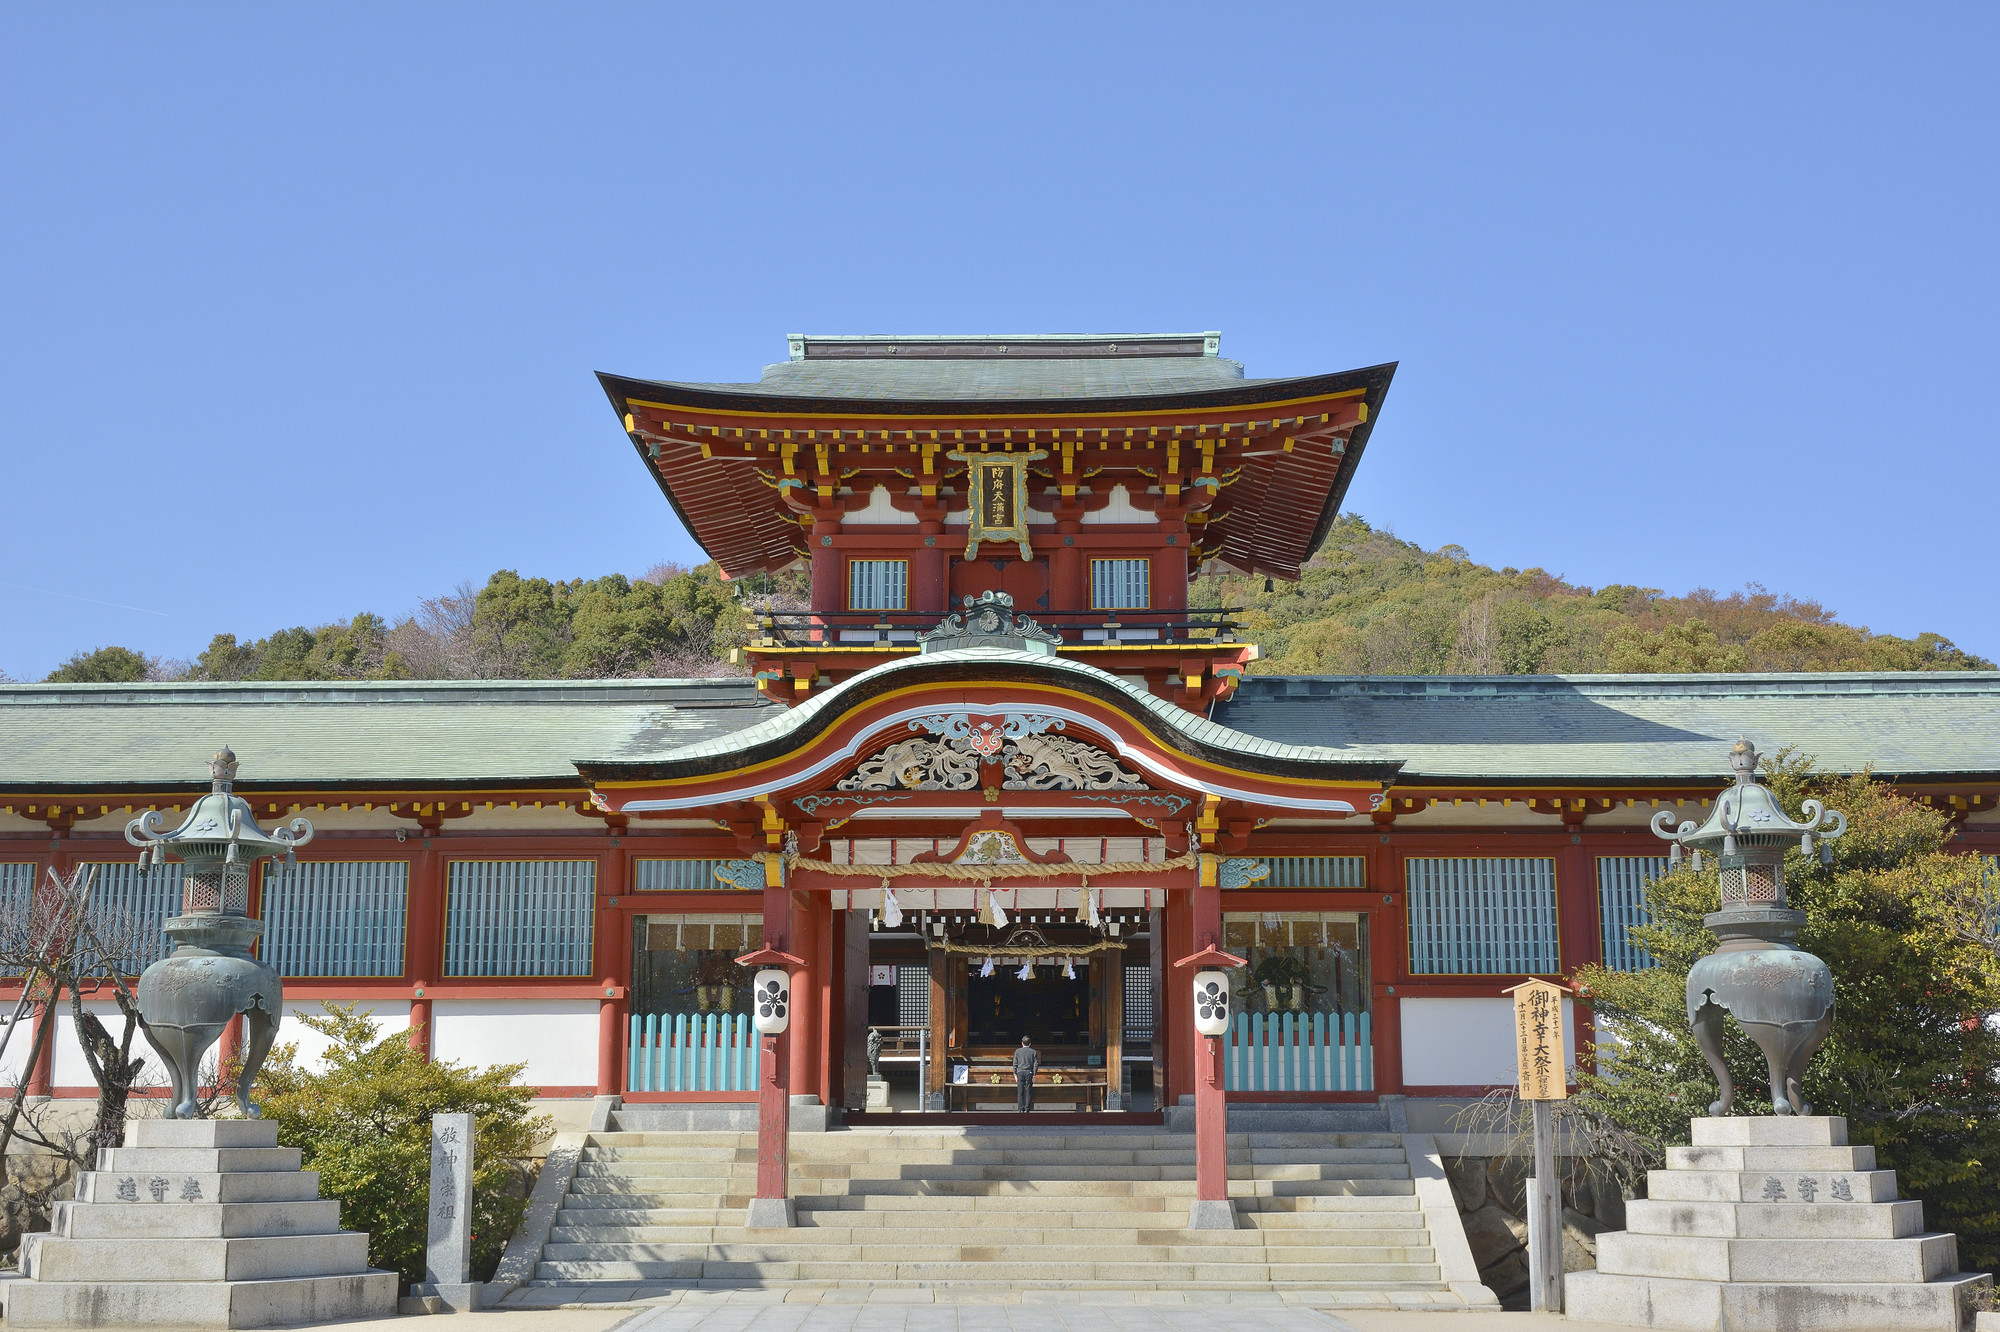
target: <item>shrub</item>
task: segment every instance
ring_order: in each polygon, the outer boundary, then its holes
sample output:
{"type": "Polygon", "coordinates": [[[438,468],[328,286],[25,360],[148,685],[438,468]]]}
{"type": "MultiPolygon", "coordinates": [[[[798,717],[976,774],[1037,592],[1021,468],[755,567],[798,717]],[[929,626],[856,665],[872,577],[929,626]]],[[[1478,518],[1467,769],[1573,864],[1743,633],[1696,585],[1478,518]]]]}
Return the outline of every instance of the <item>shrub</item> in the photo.
{"type": "Polygon", "coordinates": [[[319,1171],[322,1195],[340,1199],[342,1226],[369,1232],[371,1265],[398,1271],[407,1283],[423,1280],[429,1199],[431,1116],[443,1112],[474,1114],[473,1270],[476,1279],[488,1279],[527,1204],[509,1188],[520,1166],[552,1126],[548,1117],[529,1114],[533,1088],[513,1085],[526,1065],[515,1064],[476,1069],[447,1061],[429,1060],[411,1049],[403,1031],[379,1038],[373,1021],[350,1004],[327,1003],[323,1015],[299,1017],[305,1025],[331,1039],[322,1072],[311,1072],[297,1061],[295,1046],[279,1046],[267,1063],[254,1091],[266,1117],[278,1123],[280,1144],[302,1148],[305,1169],[319,1171]]]}

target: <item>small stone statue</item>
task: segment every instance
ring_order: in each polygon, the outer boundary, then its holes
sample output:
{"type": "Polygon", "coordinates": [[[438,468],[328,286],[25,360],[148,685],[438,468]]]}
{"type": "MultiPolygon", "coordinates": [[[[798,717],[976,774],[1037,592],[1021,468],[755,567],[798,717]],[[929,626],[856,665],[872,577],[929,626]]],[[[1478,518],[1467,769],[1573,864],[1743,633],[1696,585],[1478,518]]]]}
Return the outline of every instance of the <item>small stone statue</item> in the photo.
{"type": "Polygon", "coordinates": [[[866,1051],[871,1077],[881,1078],[879,1062],[883,1044],[883,1036],[880,1028],[870,1027],[867,1034],[866,1051]]]}

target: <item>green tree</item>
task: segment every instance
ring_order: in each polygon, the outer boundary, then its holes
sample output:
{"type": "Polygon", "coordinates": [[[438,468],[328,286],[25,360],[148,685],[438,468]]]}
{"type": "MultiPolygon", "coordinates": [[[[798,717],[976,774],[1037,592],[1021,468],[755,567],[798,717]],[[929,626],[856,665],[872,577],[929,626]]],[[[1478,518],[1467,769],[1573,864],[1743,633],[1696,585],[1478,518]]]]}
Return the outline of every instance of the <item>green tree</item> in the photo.
{"type": "Polygon", "coordinates": [[[1606,639],[1607,669],[1619,673],[1685,673],[1742,671],[1748,667],[1748,655],[1743,647],[1722,644],[1712,627],[1701,619],[1691,619],[1683,623],[1649,631],[1633,626],[1619,626],[1606,639]]]}
{"type": "Polygon", "coordinates": [[[302,1148],[304,1169],[319,1171],[322,1195],[340,1199],[342,1226],[370,1233],[370,1264],[398,1271],[406,1282],[422,1280],[426,1250],[432,1114],[472,1112],[475,1118],[472,1234],[474,1278],[487,1280],[527,1204],[510,1186],[537,1143],[551,1131],[552,1120],[529,1112],[535,1089],[516,1085],[523,1063],[476,1069],[448,1061],[428,1060],[411,1049],[402,1031],[378,1038],[374,1023],[351,1004],[326,1003],[324,1014],[299,1018],[307,1026],[330,1039],[322,1070],[315,1072],[297,1062],[295,1046],[278,1047],[256,1084],[265,1116],[278,1124],[280,1144],[302,1148]]]}
{"type": "Polygon", "coordinates": [[[119,646],[106,646],[87,652],[78,651],[45,678],[48,683],[75,684],[104,683],[132,683],[146,680],[152,665],[150,660],[134,650],[119,646]]]}
{"type": "Polygon", "coordinates": [[[409,672],[398,654],[387,646],[388,627],[378,616],[364,612],[350,619],[309,629],[302,626],[276,631],[266,638],[241,644],[234,634],[216,634],[193,666],[195,678],[220,681],[262,681],[408,678],[409,672]]]}
{"type": "MultiPolygon", "coordinates": [[[[1790,902],[1808,918],[1797,943],[1829,963],[1835,982],[1835,1025],[1802,1081],[1815,1112],[1847,1116],[1853,1141],[1875,1146],[1884,1168],[1895,1169],[1907,1194],[1923,1199],[1928,1228],[1958,1232],[1964,1266],[1978,1268],[2000,1263],[2000,1200],[1992,1186],[2000,1161],[2000,1037],[1984,1019],[2000,1008],[2000,967],[1993,952],[1956,929],[1959,905],[1985,874],[1979,857],[1947,852],[1949,821],[1867,776],[1835,776],[1818,771],[1808,760],[1786,754],[1769,766],[1770,785],[1790,811],[1809,795],[1848,815],[1849,832],[1835,843],[1831,868],[1793,851],[1785,863],[1790,902]]],[[[1700,872],[1689,863],[1647,887],[1650,923],[1630,932],[1656,965],[1632,974],[1587,967],[1576,977],[1613,1044],[1603,1048],[1597,1075],[1584,1073],[1579,1107],[1665,1145],[1687,1143],[1690,1117],[1705,1113],[1718,1091],[1689,1029],[1684,1005],[1689,965],[1716,945],[1700,920],[1719,906],[1718,872],[1711,860],[1700,872]]],[[[1738,1113],[1769,1105],[1767,1067],[1759,1050],[1730,1022],[1724,1052],[1736,1080],[1738,1113]]]]}

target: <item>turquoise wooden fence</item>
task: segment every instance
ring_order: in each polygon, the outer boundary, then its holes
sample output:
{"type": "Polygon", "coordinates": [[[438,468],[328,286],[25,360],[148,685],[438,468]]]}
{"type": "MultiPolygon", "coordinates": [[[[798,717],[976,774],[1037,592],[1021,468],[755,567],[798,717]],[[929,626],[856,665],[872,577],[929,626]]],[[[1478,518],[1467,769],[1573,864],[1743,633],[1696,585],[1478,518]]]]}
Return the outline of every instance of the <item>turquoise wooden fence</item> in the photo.
{"type": "Polygon", "coordinates": [[[1372,1091],[1372,1047],[1368,1014],[1238,1014],[1225,1040],[1225,1090],[1234,1091],[1372,1091]]]}
{"type": "Polygon", "coordinates": [[[757,1087],[759,1052],[757,1037],[748,1014],[636,1014],[631,1017],[627,1061],[627,1090],[635,1092],[716,1091],[753,1091],[757,1087]]]}

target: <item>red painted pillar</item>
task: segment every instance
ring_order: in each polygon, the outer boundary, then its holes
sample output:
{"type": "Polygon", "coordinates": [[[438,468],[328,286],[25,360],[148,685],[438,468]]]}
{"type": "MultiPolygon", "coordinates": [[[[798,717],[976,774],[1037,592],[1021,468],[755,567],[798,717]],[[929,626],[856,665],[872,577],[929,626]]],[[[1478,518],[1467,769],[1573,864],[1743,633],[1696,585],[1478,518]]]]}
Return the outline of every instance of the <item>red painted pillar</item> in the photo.
{"type": "Polygon", "coordinates": [[[598,895],[593,956],[601,981],[599,1044],[595,1093],[601,1097],[621,1090],[621,1054],[627,1023],[627,988],[631,966],[631,920],[623,905],[626,860],[624,854],[614,847],[618,839],[613,837],[614,848],[599,860],[598,895]]]}
{"type": "Polygon", "coordinates": [[[1402,1053],[1399,992],[1407,978],[1407,931],[1400,860],[1390,841],[1389,820],[1377,821],[1382,830],[1368,858],[1367,885],[1379,891],[1381,902],[1370,913],[1370,995],[1373,1086],[1377,1094],[1404,1095],[1405,1087],[1402,1053]]]}
{"type": "MultiPolygon", "coordinates": [[[[757,1177],[756,1193],[746,1224],[788,1224],[788,1147],[791,1077],[791,1049],[802,1029],[796,1004],[786,1033],[762,1036],[758,1112],[757,1177]]],[[[763,947],[767,950],[792,951],[793,895],[781,885],[768,884],[764,895],[763,947]]],[[[800,988],[795,977],[793,989],[795,1000],[800,988]]]]}
{"type": "Polygon", "coordinates": [[[52,1071],[54,1049],[58,1035],[56,1015],[47,1003],[36,1003],[32,1008],[33,1024],[30,1033],[40,1032],[46,1023],[47,1030],[28,1070],[27,1095],[44,1097],[53,1096],[52,1071]]]}
{"type": "Polygon", "coordinates": [[[428,998],[416,998],[411,1001],[408,1040],[409,1048],[427,1058],[430,1052],[431,1002],[428,998]]]}
{"type": "Polygon", "coordinates": [[[790,893],[791,945],[782,950],[796,955],[805,962],[806,968],[793,976],[792,992],[793,1004],[788,1033],[789,1063],[788,1083],[793,1094],[806,1095],[816,1093],[817,1081],[813,1057],[817,1044],[817,1026],[820,1010],[818,1001],[823,972],[819,962],[819,924],[811,894],[790,893]]]}
{"type": "Polygon", "coordinates": [[[604,977],[601,983],[605,995],[600,1000],[596,1092],[599,1096],[612,1094],[616,1089],[618,1062],[618,1042],[621,1025],[618,997],[622,992],[610,977],[604,977]]]}
{"type": "Polygon", "coordinates": [[[433,848],[433,830],[426,828],[422,846],[411,860],[404,974],[413,980],[409,1043],[412,1049],[428,1058],[434,1049],[432,1000],[427,996],[432,977],[441,976],[446,898],[446,873],[443,853],[433,848]]]}
{"type": "Polygon", "coordinates": [[[231,1086],[234,1081],[230,1071],[230,1064],[241,1058],[244,1018],[239,1014],[226,1024],[219,1038],[217,1049],[217,1087],[231,1086]]]}
{"type": "Polygon", "coordinates": [[[912,554],[909,605],[910,611],[943,616],[949,609],[949,590],[948,577],[949,551],[945,544],[949,540],[942,521],[926,519],[920,524],[920,532],[925,545],[912,554]]]}
{"type": "MultiPolygon", "coordinates": [[[[842,529],[836,516],[815,516],[810,531],[810,571],[812,610],[818,615],[846,610],[845,566],[844,552],[835,545],[834,538],[842,529]]],[[[838,634],[827,630],[820,641],[836,642],[838,634]]]]}
{"type": "MultiPolygon", "coordinates": [[[[1228,1197],[1226,1153],[1226,1100],[1224,1087],[1222,1039],[1197,1036],[1196,1135],[1196,1201],[1225,1203],[1228,1197]]],[[[1221,947],[1220,896],[1213,859],[1205,856],[1193,898],[1193,930],[1198,948],[1221,947]]],[[[1192,972],[1182,972],[1181,988],[1188,989],[1192,972]]]]}
{"type": "MultiPolygon", "coordinates": [[[[1602,935],[1594,850],[1581,843],[1581,822],[1571,828],[1571,842],[1558,853],[1556,868],[1559,941],[1559,967],[1567,982],[1573,984],[1575,973],[1583,964],[1602,964],[1602,935]]],[[[1578,1003],[1573,1010],[1577,1066],[1594,1070],[1595,1034],[1591,1012],[1585,1003],[1578,1003]]]]}

